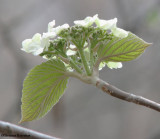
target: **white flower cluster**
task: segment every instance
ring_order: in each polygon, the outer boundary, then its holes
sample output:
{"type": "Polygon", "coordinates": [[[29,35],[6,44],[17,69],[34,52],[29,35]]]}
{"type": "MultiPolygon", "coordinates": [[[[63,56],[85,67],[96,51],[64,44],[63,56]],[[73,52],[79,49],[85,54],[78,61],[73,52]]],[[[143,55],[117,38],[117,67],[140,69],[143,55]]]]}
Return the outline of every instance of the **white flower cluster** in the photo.
{"type": "Polygon", "coordinates": [[[100,28],[107,30],[111,30],[111,32],[112,32],[114,36],[122,38],[124,38],[128,36],[128,31],[126,31],[120,28],[118,28],[116,24],[117,24],[117,18],[116,18],[109,20],[103,20],[98,18],[98,14],[97,14],[92,17],[87,17],[83,20],[80,20],[74,21],[75,24],[83,26],[88,27],[92,25],[94,23],[100,28]]]}
{"type": "Polygon", "coordinates": [[[48,32],[44,33],[42,34],[44,35],[42,35],[38,33],[35,34],[32,38],[33,39],[27,39],[22,42],[22,49],[20,49],[28,53],[32,53],[34,55],[38,55],[42,53],[45,48],[47,51],[48,46],[49,48],[50,43],[50,39],[52,39],[56,37],[63,29],[69,28],[69,25],[67,24],[61,25],[63,26],[59,26],[55,28],[54,29],[55,24],[55,20],[51,21],[53,22],[49,22],[48,27],[48,32]]]}
{"type": "MultiPolygon", "coordinates": [[[[22,42],[22,50],[28,53],[32,53],[33,55],[37,55],[41,54],[44,50],[48,50],[48,48],[50,44],[50,40],[54,38],[63,30],[69,28],[69,25],[67,24],[61,25],[63,26],[58,26],[54,28],[55,24],[55,20],[51,21],[53,22],[49,22],[48,26],[48,30],[47,32],[42,34],[37,33],[31,38],[33,39],[27,39],[22,42]]],[[[97,14],[92,17],[86,17],[84,20],[80,20],[74,21],[75,26],[76,25],[80,25],[81,26],[88,27],[94,24],[94,22],[97,26],[98,27],[106,30],[110,30],[114,36],[121,38],[124,38],[128,36],[128,32],[122,29],[117,27],[117,18],[116,18],[109,20],[105,20],[99,19],[97,14]]],[[[107,65],[110,68],[120,68],[122,67],[122,63],[120,62],[108,62],[107,65]]],[[[68,56],[73,55],[77,52],[70,50],[68,50],[67,53],[68,56]]],[[[101,63],[100,68],[101,69],[106,65],[103,63],[101,63]]]]}

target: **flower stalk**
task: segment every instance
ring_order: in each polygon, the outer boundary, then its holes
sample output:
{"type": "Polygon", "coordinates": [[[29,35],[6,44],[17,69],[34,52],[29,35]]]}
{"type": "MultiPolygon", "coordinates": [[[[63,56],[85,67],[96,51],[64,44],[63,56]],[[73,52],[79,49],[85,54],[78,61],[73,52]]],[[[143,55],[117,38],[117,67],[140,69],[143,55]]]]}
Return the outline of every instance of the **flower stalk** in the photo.
{"type": "Polygon", "coordinates": [[[78,48],[79,53],[83,64],[84,69],[87,75],[90,76],[91,75],[91,71],[88,63],[84,54],[84,52],[82,48],[78,48]]]}
{"type": "Polygon", "coordinates": [[[83,72],[75,63],[72,59],[70,59],[70,63],[71,65],[78,73],[83,74],[83,72]]]}

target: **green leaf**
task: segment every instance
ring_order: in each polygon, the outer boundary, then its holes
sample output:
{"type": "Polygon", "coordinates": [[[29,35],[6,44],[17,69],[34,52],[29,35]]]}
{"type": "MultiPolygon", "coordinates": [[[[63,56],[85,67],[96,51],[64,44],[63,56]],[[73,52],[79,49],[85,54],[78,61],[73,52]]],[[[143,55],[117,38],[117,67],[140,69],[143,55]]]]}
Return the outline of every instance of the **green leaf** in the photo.
{"type": "Polygon", "coordinates": [[[104,61],[122,62],[126,61],[130,61],[137,58],[137,57],[141,55],[144,51],[150,44],[146,42],[140,38],[133,34],[129,32],[128,36],[125,38],[121,38],[113,37],[113,39],[107,41],[104,46],[99,47],[98,52],[98,57],[104,61]]]}
{"type": "Polygon", "coordinates": [[[22,118],[20,122],[20,123],[26,121],[30,121],[41,118],[42,117],[51,110],[52,107],[58,102],[60,98],[63,94],[67,84],[68,76],[64,75],[66,70],[64,64],[59,60],[51,60],[46,62],[45,62],[35,67],[30,71],[25,79],[23,84],[22,103],[21,107],[22,113],[22,118]]]}

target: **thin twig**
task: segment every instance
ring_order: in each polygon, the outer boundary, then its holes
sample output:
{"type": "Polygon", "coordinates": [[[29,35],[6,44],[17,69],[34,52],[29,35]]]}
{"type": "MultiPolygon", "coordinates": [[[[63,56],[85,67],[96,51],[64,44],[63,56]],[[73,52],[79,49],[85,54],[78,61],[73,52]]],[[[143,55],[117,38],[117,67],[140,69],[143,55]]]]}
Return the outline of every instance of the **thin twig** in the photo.
{"type": "Polygon", "coordinates": [[[160,104],[151,100],[145,98],[141,96],[135,95],[121,90],[113,86],[102,80],[98,77],[94,75],[90,76],[82,75],[78,73],[74,72],[67,72],[66,75],[72,77],[74,77],[88,84],[91,84],[102,90],[104,92],[112,96],[123,100],[126,101],[134,103],[140,105],[153,109],[159,112],[160,112],[160,104]]]}
{"type": "Polygon", "coordinates": [[[58,139],[58,138],[43,134],[29,129],[18,126],[7,122],[1,121],[0,122],[0,129],[1,137],[15,137],[20,138],[24,139],[22,138],[35,139],[58,139]]]}
{"type": "Polygon", "coordinates": [[[130,102],[140,105],[142,105],[149,108],[153,109],[159,112],[160,112],[160,104],[151,100],[145,98],[141,96],[133,95],[135,94],[128,93],[117,88],[107,83],[100,79],[97,79],[95,86],[102,90],[104,92],[114,97],[130,102]]]}

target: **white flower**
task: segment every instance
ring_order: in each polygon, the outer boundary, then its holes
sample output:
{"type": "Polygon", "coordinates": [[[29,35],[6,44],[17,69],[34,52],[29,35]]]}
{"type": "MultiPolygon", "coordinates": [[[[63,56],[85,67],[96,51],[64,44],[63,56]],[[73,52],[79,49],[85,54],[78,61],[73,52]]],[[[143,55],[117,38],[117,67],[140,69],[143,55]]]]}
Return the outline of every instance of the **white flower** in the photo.
{"type": "Polygon", "coordinates": [[[47,50],[50,44],[50,39],[52,39],[56,37],[63,29],[65,29],[69,28],[69,25],[67,24],[65,24],[61,26],[59,26],[55,28],[53,28],[55,25],[55,20],[51,21],[53,22],[49,22],[48,27],[48,32],[42,34],[44,35],[40,36],[42,35],[38,33],[33,36],[32,39],[27,39],[22,42],[22,49],[20,49],[28,53],[33,53],[33,55],[38,55],[42,53],[45,47],[45,50],[47,50]]]}
{"type": "Polygon", "coordinates": [[[106,65],[106,63],[105,62],[101,62],[99,66],[99,70],[102,70],[106,65]]]}
{"type": "Polygon", "coordinates": [[[51,32],[56,34],[57,35],[63,30],[69,28],[69,25],[68,24],[64,24],[61,26],[57,26],[56,28],[52,28],[51,31],[51,32]]]}
{"type": "Polygon", "coordinates": [[[120,28],[115,28],[111,30],[113,31],[111,32],[115,35],[114,36],[121,38],[124,38],[128,36],[128,31],[126,31],[120,28]]]}
{"type": "Polygon", "coordinates": [[[67,50],[66,54],[68,55],[66,56],[71,56],[76,54],[78,52],[68,49],[70,50],[67,50]]]}
{"type": "Polygon", "coordinates": [[[104,62],[101,62],[99,66],[99,70],[102,70],[106,65],[111,69],[123,68],[122,67],[122,63],[120,62],[106,62],[108,63],[104,62]]]}
{"type": "Polygon", "coordinates": [[[70,28],[69,27],[69,25],[67,24],[61,25],[63,26],[58,26],[54,28],[55,24],[55,20],[51,21],[53,22],[49,22],[48,27],[48,32],[44,33],[43,34],[43,38],[53,39],[54,38],[64,29],[70,28]]]}
{"type": "Polygon", "coordinates": [[[95,20],[96,25],[101,28],[108,30],[108,29],[113,30],[111,29],[116,28],[117,20],[117,18],[116,18],[109,20],[102,20],[98,18],[95,20]]]}
{"type": "Polygon", "coordinates": [[[52,30],[55,25],[55,20],[54,20],[48,23],[48,32],[44,33],[43,34],[43,38],[50,38],[48,39],[52,38],[51,39],[56,37],[56,33],[54,32],[52,32],[52,30]]]}
{"type": "Polygon", "coordinates": [[[55,25],[55,20],[54,20],[48,23],[48,32],[51,32],[52,29],[55,25]]]}
{"type": "Polygon", "coordinates": [[[48,39],[46,38],[51,39],[52,39],[56,37],[58,35],[54,32],[46,32],[48,33],[43,33],[43,36],[41,37],[48,39]]]}
{"type": "Polygon", "coordinates": [[[113,69],[122,68],[122,63],[120,62],[107,62],[107,66],[111,69],[112,69],[115,68],[113,69]]]}
{"type": "Polygon", "coordinates": [[[38,33],[36,34],[31,38],[33,39],[27,39],[22,42],[22,46],[24,46],[20,49],[28,53],[33,53],[33,55],[38,55],[42,53],[45,47],[47,48],[49,45],[49,40],[46,38],[41,37],[41,34],[38,33]]]}
{"type": "Polygon", "coordinates": [[[70,44],[69,48],[73,49],[77,48],[75,47],[77,46],[70,44]]]}
{"type": "Polygon", "coordinates": [[[72,50],[76,48],[76,46],[71,44],[70,43],[70,47],[71,49],[68,49],[66,53],[68,55],[66,56],[71,56],[76,54],[78,52],[74,50],[72,50]]]}
{"type": "Polygon", "coordinates": [[[117,24],[116,26],[117,22],[117,18],[116,18],[109,20],[102,20],[97,17],[97,20],[96,18],[95,22],[97,26],[106,30],[111,30],[111,32],[112,32],[114,36],[121,38],[124,38],[128,36],[128,31],[126,31],[120,28],[117,28],[117,24]]]}
{"type": "Polygon", "coordinates": [[[89,16],[87,17],[83,20],[78,20],[74,21],[74,24],[79,25],[86,27],[88,27],[92,25],[94,23],[98,16],[98,14],[97,14],[92,17],[89,16]]]}

